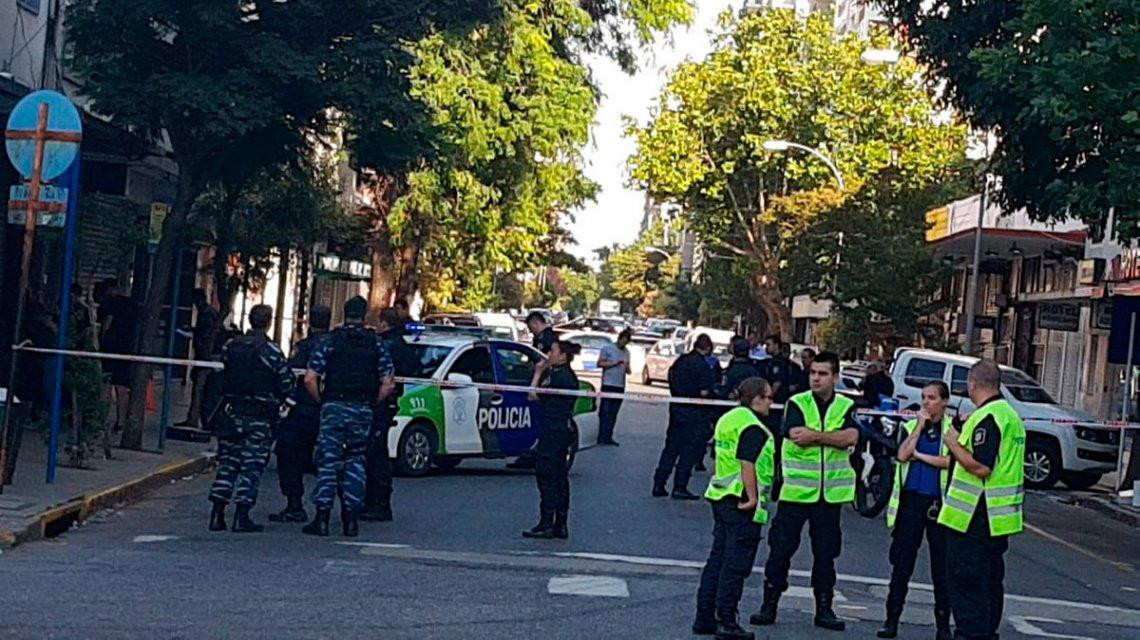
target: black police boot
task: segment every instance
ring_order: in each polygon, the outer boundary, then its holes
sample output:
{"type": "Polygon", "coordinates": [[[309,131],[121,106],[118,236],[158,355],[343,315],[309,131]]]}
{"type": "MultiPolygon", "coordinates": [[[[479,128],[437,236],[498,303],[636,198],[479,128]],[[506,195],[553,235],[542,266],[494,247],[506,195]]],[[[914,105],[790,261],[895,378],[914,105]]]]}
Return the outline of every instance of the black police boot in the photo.
{"type": "Polygon", "coordinates": [[[264,531],[264,526],[253,521],[249,516],[251,505],[245,504],[238,504],[236,507],[235,517],[232,525],[232,532],[245,533],[254,533],[264,531]]]}
{"type": "Polygon", "coordinates": [[[359,525],[360,513],[357,509],[342,508],[341,512],[342,530],[342,535],[346,537],[357,537],[359,534],[359,525]]]}
{"type": "Polygon", "coordinates": [[[277,513],[272,513],[268,515],[269,522],[292,523],[306,522],[308,517],[303,505],[302,499],[298,497],[288,497],[286,508],[277,513]]]}
{"type": "Polygon", "coordinates": [[[322,536],[330,536],[329,524],[331,513],[331,509],[327,508],[318,507],[314,518],[309,524],[302,528],[302,533],[309,535],[322,536]]]}
{"type": "Polygon", "coordinates": [[[655,481],[652,490],[651,495],[654,497],[666,497],[670,494],[666,488],[665,482],[661,482],[655,481]]]}
{"type": "Polygon", "coordinates": [[[532,528],[523,532],[522,534],[524,538],[531,538],[542,537],[542,535],[551,531],[554,523],[554,511],[541,511],[539,522],[532,528]]]}
{"type": "Polygon", "coordinates": [[[389,522],[393,520],[393,514],[390,506],[384,505],[367,506],[360,512],[359,517],[360,521],[373,522],[389,522]]]}
{"type": "Polygon", "coordinates": [[[939,609],[935,608],[936,634],[936,640],[953,640],[954,636],[952,631],[950,622],[951,612],[947,609],[939,609]]]}
{"type": "Polygon", "coordinates": [[[558,511],[555,513],[554,524],[552,529],[553,537],[560,539],[568,539],[568,511],[558,511]]]}
{"type": "Polygon", "coordinates": [[[883,639],[892,639],[897,637],[899,623],[902,611],[902,607],[894,603],[888,603],[887,608],[885,624],[877,631],[876,636],[883,639]]]}
{"type": "Polygon", "coordinates": [[[715,634],[716,640],[754,640],[755,634],[744,629],[734,620],[724,621],[723,619],[718,625],[715,634]]]}
{"type": "Polygon", "coordinates": [[[671,495],[672,499],[691,501],[700,499],[699,495],[691,493],[687,488],[681,488],[679,489],[675,488],[671,495]]]}
{"type": "Polygon", "coordinates": [[[831,591],[818,591],[815,593],[816,609],[814,621],[815,626],[829,630],[836,631],[843,631],[845,628],[845,622],[839,619],[832,610],[833,595],[831,591]]]}
{"type": "Polygon", "coordinates": [[[716,633],[717,629],[717,622],[715,614],[712,610],[704,611],[698,610],[692,625],[692,631],[693,635],[712,635],[716,633]]]}
{"type": "Polygon", "coordinates": [[[754,614],[749,618],[752,625],[763,626],[771,625],[775,623],[777,617],[779,601],[782,594],[765,581],[764,590],[764,595],[761,608],[758,613],[754,614]]]}
{"type": "Polygon", "coordinates": [[[227,530],[227,524],[225,518],[225,512],[227,503],[216,499],[213,503],[208,530],[214,532],[227,530]]]}

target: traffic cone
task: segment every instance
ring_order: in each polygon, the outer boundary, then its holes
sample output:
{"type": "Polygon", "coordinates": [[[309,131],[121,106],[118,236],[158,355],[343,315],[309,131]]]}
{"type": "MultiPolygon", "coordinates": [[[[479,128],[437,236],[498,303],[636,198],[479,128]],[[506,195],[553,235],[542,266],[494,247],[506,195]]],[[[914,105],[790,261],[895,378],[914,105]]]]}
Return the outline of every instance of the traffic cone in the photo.
{"type": "Polygon", "coordinates": [[[146,412],[152,414],[158,411],[157,405],[155,400],[154,387],[153,381],[149,381],[146,388],[146,412]]]}

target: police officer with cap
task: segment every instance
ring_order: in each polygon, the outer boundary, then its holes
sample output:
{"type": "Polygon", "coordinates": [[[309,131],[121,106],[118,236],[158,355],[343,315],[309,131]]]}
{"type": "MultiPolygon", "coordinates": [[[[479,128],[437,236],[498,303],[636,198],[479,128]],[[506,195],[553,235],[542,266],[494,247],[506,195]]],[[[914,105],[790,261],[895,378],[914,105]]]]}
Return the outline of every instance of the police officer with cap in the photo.
{"type": "Polygon", "coordinates": [[[803,527],[808,521],[813,559],[811,582],[816,600],[815,626],[841,632],[846,626],[834,613],[832,606],[836,579],[835,562],[841,551],[841,507],[855,498],[856,474],[849,461],[848,449],[858,444],[859,432],[854,416],[854,401],[835,393],[840,363],[836,353],[823,352],[813,361],[810,373],[811,391],[792,396],[785,409],[781,469],[782,481],[777,512],[773,521],[769,541],[770,550],[766,564],[763,603],[760,611],[750,618],[753,625],[771,625],[776,621],[779,599],[787,588],[791,559],[800,545],[803,527]]]}
{"type": "MultiPolygon", "coordinates": [[[[397,383],[392,393],[374,409],[374,425],[366,455],[366,477],[365,505],[360,517],[362,521],[393,521],[391,498],[393,490],[392,466],[389,458],[388,437],[391,424],[398,411],[398,400],[403,392],[403,383],[397,383]]],[[[405,323],[396,307],[382,310],[378,320],[378,332],[387,347],[394,366],[395,375],[401,377],[413,377],[417,372],[417,356],[404,340],[405,323]]]]}
{"type": "Polygon", "coordinates": [[[257,498],[260,479],[268,459],[273,441],[273,432],[282,402],[294,384],[295,379],[279,346],[268,339],[266,332],[272,320],[273,309],[267,305],[255,305],[249,313],[250,331],[245,335],[232,339],[225,344],[222,351],[224,396],[221,408],[222,415],[215,418],[214,425],[218,436],[217,473],[208,498],[213,504],[209,525],[210,532],[226,530],[225,511],[232,498],[237,506],[232,528],[233,532],[259,532],[264,528],[250,519],[249,513],[257,498]]]}
{"type": "MultiPolygon", "coordinates": [[[[304,473],[314,473],[313,455],[319,429],[320,415],[320,406],[304,387],[303,377],[297,383],[288,400],[289,410],[282,422],[276,445],[277,468],[281,493],[287,499],[287,505],[281,512],[268,515],[271,522],[305,522],[309,519],[303,505],[304,495],[304,473]]],[[[310,312],[308,336],[295,344],[289,359],[289,366],[294,369],[306,369],[315,349],[327,333],[331,322],[331,310],[325,306],[314,306],[310,312]]]]}
{"type": "Polygon", "coordinates": [[[971,402],[978,408],[966,419],[960,434],[955,428],[946,429],[944,439],[952,458],[949,483],[943,498],[937,522],[946,528],[950,604],[955,622],[955,637],[966,640],[995,638],[1003,616],[1005,556],[1009,546],[1009,537],[1023,531],[1025,429],[1020,417],[1002,395],[1000,369],[993,360],[981,360],[969,369],[967,389],[971,402]]]}
{"type": "Polygon", "coordinates": [[[321,403],[320,428],[316,447],[317,481],[312,498],[317,510],[314,519],[302,531],[308,535],[329,536],[329,520],[335,498],[340,492],[342,505],[341,518],[343,535],[354,538],[359,532],[359,515],[363,504],[366,478],[365,454],[373,424],[373,406],[384,401],[394,388],[394,368],[385,343],[375,332],[363,325],[368,303],[358,295],[344,304],[345,324],[327,335],[313,354],[305,378],[305,386],[313,398],[321,403]]]}

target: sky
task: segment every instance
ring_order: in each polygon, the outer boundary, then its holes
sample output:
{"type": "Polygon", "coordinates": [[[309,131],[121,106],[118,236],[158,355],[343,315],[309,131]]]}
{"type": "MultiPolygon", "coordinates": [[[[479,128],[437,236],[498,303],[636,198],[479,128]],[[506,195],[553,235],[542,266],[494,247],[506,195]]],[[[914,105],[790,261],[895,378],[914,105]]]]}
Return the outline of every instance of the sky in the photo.
{"type": "Polygon", "coordinates": [[[578,244],[569,247],[570,253],[594,263],[594,249],[617,243],[628,244],[636,239],[643,214],[644,193],[624,186],[629,174],[625,162],[636,151],[633,142],[623,136],[622,116],[631,116],[644,125],[670,70],[686,59],[701,60],[711,49],[710,31],[715,24],[717,16],[727,8],[739,8],[743,0],[696,0],[697,13],[691,26],[674,29],[672,37],[655,43],[642,54],[639,72],[631,77],[608,59],[593,56],[588,62],[603,95],[592,132],[592,141],[586,151],[587,175],[601,187],[597,199],[576,212],[571,229],[578,244]]]}

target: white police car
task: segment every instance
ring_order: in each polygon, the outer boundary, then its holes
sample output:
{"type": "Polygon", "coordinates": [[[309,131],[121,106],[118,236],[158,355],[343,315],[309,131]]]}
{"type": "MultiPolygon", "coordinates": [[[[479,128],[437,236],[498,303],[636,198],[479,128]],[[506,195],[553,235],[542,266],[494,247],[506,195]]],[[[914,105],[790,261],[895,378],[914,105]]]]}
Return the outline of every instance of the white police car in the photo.
{"type": "MultiPolygon", "coordinates": [[[[423,476],[433,467],[454,468],[465,458],[514,458],[529,451],[538,438],[541,407],[530,400],[526,392],[484,390],[471,387],[447,388],[432,384],[407,384],[399,402],[399,410],[389,434],[389,451],[400,473],[411,476],[423,476]]],[[[530,386],[536,364],[544,357],[530,346],[507,340],[495,339],[477,331],[433,328],[404,337],[418,358],[419,370],[413,377],[442,381],[530,386]]],[[[571,464],[577,451],[591,446],[596,442],[598,430],[597,401],[584,397],[577,401],[572,425],[578,432],[578,441],[571,451],[571,464]]],[[[583,390],[594,390],[592,384],[581,382],[583,390]]]]}

